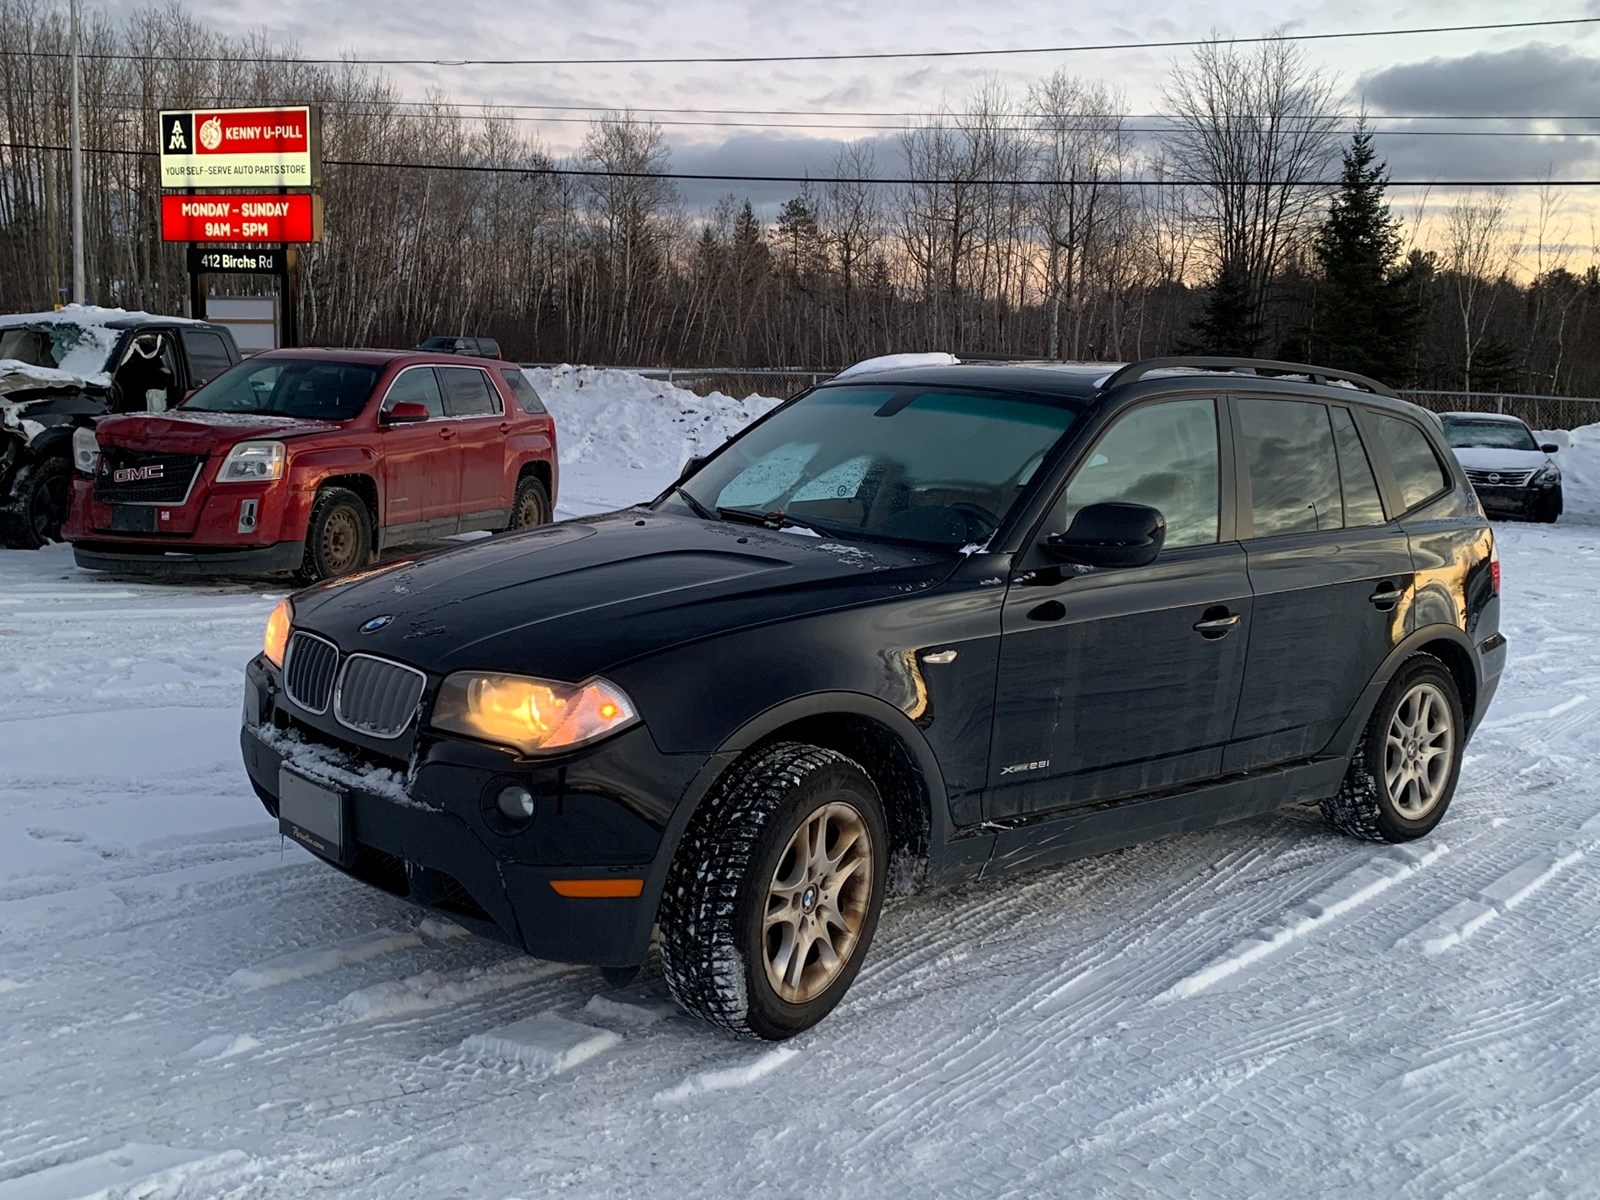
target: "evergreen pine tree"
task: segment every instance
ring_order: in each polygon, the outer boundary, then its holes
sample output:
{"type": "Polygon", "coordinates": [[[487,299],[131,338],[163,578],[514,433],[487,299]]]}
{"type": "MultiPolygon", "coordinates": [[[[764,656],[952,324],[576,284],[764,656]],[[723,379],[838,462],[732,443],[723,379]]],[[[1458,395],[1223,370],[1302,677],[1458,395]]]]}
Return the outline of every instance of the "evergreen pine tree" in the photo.
{"type": "Polygon", "coordinates": [[[1181,353],[1189,354],[1246,357],[1255,356],[1261,340],[1261,331],[1249,285],[1241,267],[1231,262],[1224,262],[1212,282],[1201,311],[1178,347],[1181,353]]]}
{"type": "Polygon", "coordinates": [[[1386,201],[1387,164],[1378,160],[1370,132],[1359,128],[1344,154],[1341,186],[1312,245],[1323,276],[1316,300],[1308,343],[1317,364],[1365,373],[1397,386],[1407,375],[1417,331],[1418,315],[1414,287],[1407,286],[1410,275],[1401,266],[1402,243],[1400,224],[1386,201]]]}

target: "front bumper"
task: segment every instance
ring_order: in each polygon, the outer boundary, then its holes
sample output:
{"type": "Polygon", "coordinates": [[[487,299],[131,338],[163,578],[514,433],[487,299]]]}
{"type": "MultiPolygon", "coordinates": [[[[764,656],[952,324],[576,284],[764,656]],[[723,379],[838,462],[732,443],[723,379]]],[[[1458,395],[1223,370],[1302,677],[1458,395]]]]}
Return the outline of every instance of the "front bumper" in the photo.
{"type": "Polygon", "coordinates": [[[633,966],[645,961],[670,858],[668,831],[681,801],[695,800],[706,757],[662,754],[642,726],[553,764],[524,760],[507,751],[462,740],[418,735],[407,760],[386,761],[330,737],[280,696],[276,670],[259,656],[248,666],[241,749],[253,786],[270,815],[277,816],[280,772],[286,762],[349,795],[349,865],[333,864],[358,879],[438,913],[483,935],[519,946],[541,959],[607,966],[633,966]],[[642,879],[638,897],[576,898],[556,892],[556,881],[642,879]],[[525,825],[515,827],[493,807],[496,794],[511,783],[526,787],[536,798],[536,813],[525,825]]]}
{"type": "Polygon", "coordinates": [[[291,541],[245,549],[198,549],[182,544],[182,548],[174,548],[172,544],[77,540],[72,543],[76,565],[88,569],[133,574],[202,576],[222,574],[277,574],[299,570],[304,558],[304,541],[291,541]]]}
{"type": "Polygon", "coordinates": [[[1562,485],[1559,483],[1513,487],[1485,485],[1474,485],[1474,489],[1486,514],[1500,516],[1531,518],[1552,505],[1560,513],[1562,502],[1562,485]]]}

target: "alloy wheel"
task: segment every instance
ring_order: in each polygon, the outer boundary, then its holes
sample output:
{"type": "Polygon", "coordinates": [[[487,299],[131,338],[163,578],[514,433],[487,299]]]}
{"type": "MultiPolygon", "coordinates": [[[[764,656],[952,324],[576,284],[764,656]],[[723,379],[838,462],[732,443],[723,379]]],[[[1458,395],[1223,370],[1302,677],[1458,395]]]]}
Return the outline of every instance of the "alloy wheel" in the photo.
{"type": "Polygon", "coordinates": [[[769,885],[763,929],[764,958],[768,981],[781,999],[792,1004],[805,1004],[826,990],[850,961],[864,925],[871,899],[874,848],[869,828],[858,810],[846,803],[831,802],[813,811],[792,835],[769,885]]]}
{"type": "Polygon", "coordinates": [[[1401,817],[1414,821],[1422,819],[1442,800],[1449,784],[1455,740],[1454,722],[1448,700],[1436,684],[1424,681],[1413,686],[1402,698],[1392,718],[1385,741],[1384,775],[1388,793],[1401,817]]]}

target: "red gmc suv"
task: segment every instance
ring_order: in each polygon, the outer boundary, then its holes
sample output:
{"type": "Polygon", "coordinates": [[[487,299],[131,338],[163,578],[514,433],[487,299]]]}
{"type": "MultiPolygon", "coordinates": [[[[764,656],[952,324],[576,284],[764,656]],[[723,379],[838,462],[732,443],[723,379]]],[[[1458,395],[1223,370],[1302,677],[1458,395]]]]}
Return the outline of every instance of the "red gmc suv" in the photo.
{"type": "Polygon", "coordinates": [[[359,570],[388,547],[466,532],[538,525],[551,520],[557,484],[555,423],[520,370],[503,362],[400,351],[284,350],[254,356],[216,377],[166,414],[107,417],[76,434],[72,507],[64,531],[80,566],[103,570],[197,573],[294,573],[302,583],[359,570]]]}

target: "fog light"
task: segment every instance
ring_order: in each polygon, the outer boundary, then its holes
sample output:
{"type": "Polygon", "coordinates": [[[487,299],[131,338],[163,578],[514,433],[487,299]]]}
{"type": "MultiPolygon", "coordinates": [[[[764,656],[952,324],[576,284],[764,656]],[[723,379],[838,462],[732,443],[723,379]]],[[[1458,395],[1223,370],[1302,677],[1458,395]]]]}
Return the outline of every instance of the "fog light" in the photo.
{"type": "Polygon", "coordinates": [[[531,819],[535,811],[535,802],[533,794],[524,787],[512,785],[501,790],[497,798],[497,806],[506,817],[514,821],[523,822],[531,819]]]}

